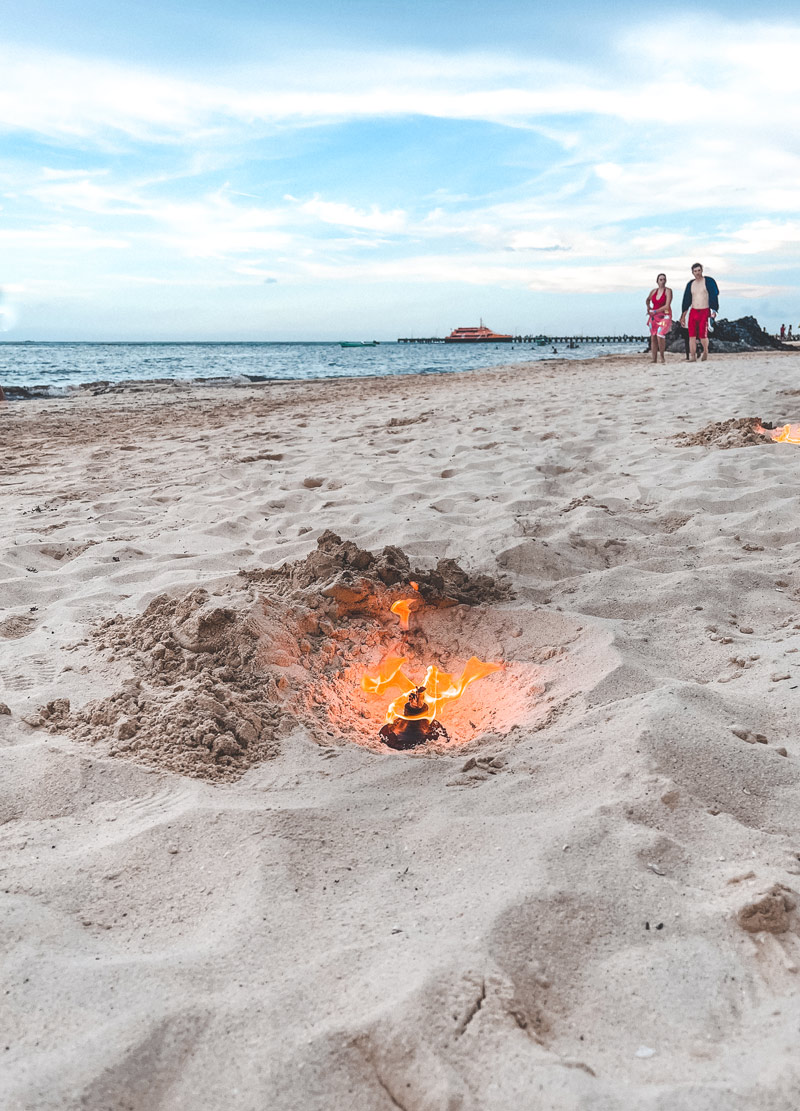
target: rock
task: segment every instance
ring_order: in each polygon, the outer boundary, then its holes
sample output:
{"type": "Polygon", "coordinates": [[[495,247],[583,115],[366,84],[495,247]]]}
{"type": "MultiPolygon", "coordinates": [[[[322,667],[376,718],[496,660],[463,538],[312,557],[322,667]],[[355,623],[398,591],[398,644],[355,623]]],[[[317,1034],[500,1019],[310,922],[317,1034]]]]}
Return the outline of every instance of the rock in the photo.
{"type": "MultiPolygon", "coordinates": [[[[792,350],[792,348],[764,331],[754,316],[746,316],[733,321],[721,318],[713,322],[709,334],[709,349],[711,353],[733,353],[757,350],[792,350]]],[[[685,330],[682,330],[676,317],[666,341],[666,350],[673,353],[685,354],[685,330]]]]}
{"type": "Polygon", "coordinates": [[[11,715],[11,711],[9,707],[4,703],[0,702],[0,715],[11,715]]]}

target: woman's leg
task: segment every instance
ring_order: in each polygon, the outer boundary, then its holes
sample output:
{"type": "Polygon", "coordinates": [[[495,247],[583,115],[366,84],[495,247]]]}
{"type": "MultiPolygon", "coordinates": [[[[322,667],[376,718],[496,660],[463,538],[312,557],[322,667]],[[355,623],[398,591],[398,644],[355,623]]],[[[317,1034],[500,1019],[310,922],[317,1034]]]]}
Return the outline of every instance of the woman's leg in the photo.
{"type": "Polygon", "coordinates": [[[658,350],[661,363],[665,363],[665,356],[666,338],[662,336],[658,336],[658,350]]]}
{"type": "Polygon", "coordinates": [[[656,364],[657,358],[657,342],[658,344],[657,336],[653,335],[652,334],[650,343],[651,351],[651,362],[656,364]]]}

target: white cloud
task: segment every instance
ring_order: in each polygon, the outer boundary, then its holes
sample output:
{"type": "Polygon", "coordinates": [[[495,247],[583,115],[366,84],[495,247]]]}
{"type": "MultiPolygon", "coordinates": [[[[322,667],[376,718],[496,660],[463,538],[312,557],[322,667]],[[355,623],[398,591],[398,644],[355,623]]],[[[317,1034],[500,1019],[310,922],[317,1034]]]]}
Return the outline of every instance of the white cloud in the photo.
{"type": "MultiPolygon", "coordinates": [[[[780,292],[769,267],[800,265],[800,225],[796,217],[800,157],[792,143],[800,81],[800,25],[715,23],[712,37],[702,23],[683,20],[676,28],[637,29],[619,41],[617,58],[592,69],[526,58],[475,53],[324,54],[206,80],[7,45],[0,47],[0,129],[34,138],[18,161],[6,158],[3,245],[7,259],[61,254],[69,259],[130,247],[143,273],[109,272],[107,281],[193,286],[353,282],[466,284],[562,293],[634,292],[659,271],[684,274],[688,243],[730,290],[756,298],[780,292]],[[344,196],[312,179],[277,185],[265,201],[244,168],[250,152],[263,158],[265,134],[277,136],[270,158],[288,129],[402,116],[487,121],[517,129],[514,140],[523,151],[530,132],[554,141],[548,164],[532,165],[527,183],[497,167],[497,194],[475,199],[447,184],[417,196],[411,185],[399,208],[396,194],[344,196]],[[36,140],[49,144],[42,168],[31,174],[30,151],[36,140]],[[171,176],[153,156],[152,143],[178,163],[171,176]],[[70,150],[84,170],[57,166],[59,148],[70,150]]],[[[77,263],[75,281],[100,281],[91,263],[77,263]]],[[[464,145],[479,180],[481,152],[464,145]]],[[[17,260],[7,277],[30,272],[17,260]]]]}
{"type": "Polygon", "coordinates": [[[66,224],[48,224],[31,227],[9,228],[0,228],[0,246],[7,248],[35,249],[56,252],[67,250],[77,252],[105,249],[123,249],[129,247],[129,239],[103,235],[90,228],[66,224]]]}
{"type": "MultiPolygon", "coordinates": [[[[359,210],[347,204],[327,201],[315,197],[311,200],[298,203],[298,210],[315,218],[323,223],[389,233],[403,231],[409,222],[405,211],[397,209],[385,213],[375,204],[367,211],[359,210]]],[[[290,196],[286,198],[294,202],[297,199],[290,196]]]]}
{"type": "MultiPolygon", "coordinates": [[[[354,52],[284,59],[280,67],[231,75],[227,81],[176,77],[133,66],[43,52],[14,43],[0,47],[0,127],[105,144],[123,136],[133,140],[213,142],[227,130],[247,130],[286,122],[314,123],[409,114],[462,120],[471,119],[544,127],[557,137],[562,133],[549,122],[555,117],[590,115],[648,125],[648,140],[656,144],[672,130],[702,130],[708,140],[745,128],[774,135],[795,119],[794,99],[800,92],[800,69],[794,64],[800,47],[800,28],[791,23],[781,27],[717,23],[711,38],[702,22],[682,20],[680,27],[639,28],[619,44],[624,63],[614,69],[613,82],[606,72],[532,58],[473,53],[354,52]]],[[[580,144],[580,131],[570,123],[563,131],[568,145],[580,144]]]]}

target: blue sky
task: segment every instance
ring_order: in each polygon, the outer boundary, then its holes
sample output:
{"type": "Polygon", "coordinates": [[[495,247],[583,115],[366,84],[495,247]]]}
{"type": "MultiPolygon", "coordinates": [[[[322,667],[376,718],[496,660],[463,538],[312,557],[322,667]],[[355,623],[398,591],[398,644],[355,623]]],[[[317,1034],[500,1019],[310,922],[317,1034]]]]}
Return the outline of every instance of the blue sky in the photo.
{"type": "Polygon", "coordinates": [[[482,318],[497,330],[517,332],[641,332],[644,297],[662,268],[678,294],[696,258],[721,283],[723,316],[752,312],[769,327],[800,320],[800,217],[797,203],[800,18],[788,4],[772,4],[753,19],[753,5],[737,2],[658,11],[634,5],[446,2],[347,0],[340,6],[301,0],[293,5],[236,0],[89,2],[5,0],[0,65],[0,325],[4,339],[338,339],[440,334],[482,318]]]}

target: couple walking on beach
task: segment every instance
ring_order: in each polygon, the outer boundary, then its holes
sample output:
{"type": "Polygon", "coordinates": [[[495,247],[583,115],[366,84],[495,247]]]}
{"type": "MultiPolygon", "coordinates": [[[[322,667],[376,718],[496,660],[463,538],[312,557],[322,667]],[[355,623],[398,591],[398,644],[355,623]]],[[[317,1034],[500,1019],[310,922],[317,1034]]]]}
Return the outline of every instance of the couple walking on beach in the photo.
{"type": "MultiPolygon", "coordinates": [[[[689,343],[688,358],[692,361],[697,361],[697,342],[699,338],[702,349],[701,362],[708,359],[708,326],[710,318],[715,318],[719,305],[719,290],[716,281],[711,276],[704,276],[702,263],[694,263],[691,269],[693,277],[686,285],[683,297],[680,324],[681,329],[687,328],[686,319],[688,311],[688,337],[689,343]]],[[[666,285],[667,275],[662,273],[657,276],[657,286],[651,290],[646,299],[650,332],[651,361],[655,363],[659,359],[663,364],[667,337],[672,327],[672,290],[666,285]]]]}

